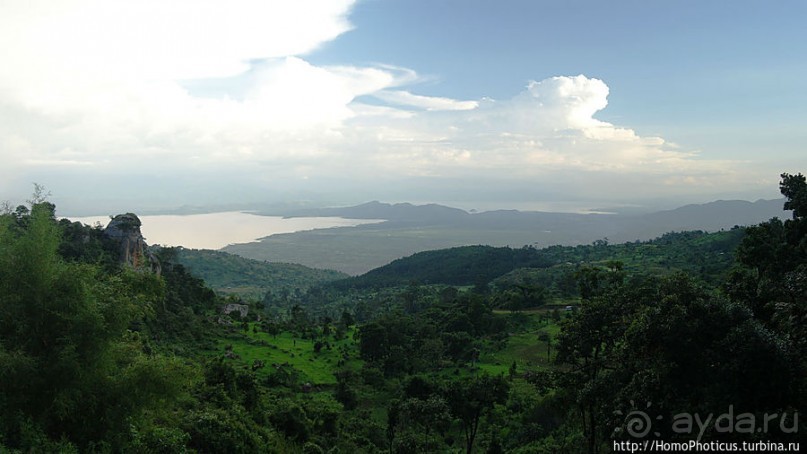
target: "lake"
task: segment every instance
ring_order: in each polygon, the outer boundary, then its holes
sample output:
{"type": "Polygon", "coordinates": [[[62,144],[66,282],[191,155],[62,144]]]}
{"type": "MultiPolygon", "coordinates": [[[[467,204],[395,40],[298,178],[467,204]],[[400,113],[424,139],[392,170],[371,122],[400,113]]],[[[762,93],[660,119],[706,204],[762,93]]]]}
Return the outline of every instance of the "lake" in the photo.
{"type": "MultiPolygon", "coordinates": [[[[231,244],[252,242],[264,237],[277,234],[336,227],[348,227],[366,224],[384,222],[380,220],[348,219],[336,217],[310,217],[288,218],[276,216],[262,216],[244,212],[233,211],[215,213],[184,215],[150,215],[138,216],[142,223],[141,231],[147,243],[152,245],[181,246],[194,249],[219,249],[231,244]]],[[[100,224],[105,227],[110,221],[109,216],[89,216],[85,217],[68,217],[68,219],[90,225],[100,224]]]]}

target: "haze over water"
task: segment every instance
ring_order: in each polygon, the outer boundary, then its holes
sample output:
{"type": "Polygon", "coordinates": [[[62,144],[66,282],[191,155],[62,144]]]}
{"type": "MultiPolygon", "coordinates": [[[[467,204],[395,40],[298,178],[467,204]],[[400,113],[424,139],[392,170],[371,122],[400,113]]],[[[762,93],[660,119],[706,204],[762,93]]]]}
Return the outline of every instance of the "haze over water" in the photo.
{"type": "MultiPolygon", "coordinates": [[[[234,211],[230,212],[184,215],[150,215],[138,216],[142,222],[141,231],[148,244],[154,245],[179,246],[195,249],[219,249],[231,244],[252,242],[264,237],[276,234],[336,227],[348,227],[364,224],[382,222],[377,220],[349,219],[334,217],[310,217],[288,218],[277,216],[263,216],[234,211]]],[[[110,221],[110,216],[90,216],[86,217],[69,217],[70,220],[90,225],[100,224],[105,227],[110,221]]]]}

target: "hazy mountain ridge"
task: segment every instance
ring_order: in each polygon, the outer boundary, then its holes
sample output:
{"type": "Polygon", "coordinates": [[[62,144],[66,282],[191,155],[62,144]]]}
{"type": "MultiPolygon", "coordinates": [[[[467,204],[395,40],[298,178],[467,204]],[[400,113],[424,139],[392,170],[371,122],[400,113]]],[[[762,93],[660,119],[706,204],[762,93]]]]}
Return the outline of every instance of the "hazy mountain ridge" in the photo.
{"type": "Polygon", "coordinates": [[[383,223],[344,228],[325,229],[266,237],[257,242],[227,246],[224,251],[259,260],[298,263],[314,268],[333,269],[357,275],[418,252],[462,246],[479,245],[520,247],[526,245],[541,247],[556,245],[581,245],[605,238],[617,243],[655,238],[671,231],[694,230],[715,231],[741,225],[753,225],[775,217],[789,217],[790,213],[783,210],[784,199],[751,202],[735,200],[712,202],[641,215],[560,213],[550,212],[504,210],[475,213],[439,205],[390,204],[374,202],[351,207],[296,211],[298,216],[322,216],[365,217],[389,220],[383,223]]]}
{"type": "Polygon", "coordinates": [[[702,204],[690,204],[673,209],[643,214],[570,213],[560,212],[508,210],[494,210],[470,213],[464,210],[437,204],[415,205],[408,203],[391,204],[374,201],[356,206],[306,209],[296,210],[283,215],[287,217],[324,216],[334,216],[357,219],[383,219],[389,222],[410,222],[426,225],[437,222],[447,225],[458,223],[487,227],[512,228],[520,224],[528,224],[532,227],[566,228],[570,222],[593,221],[605,225],[627,222],[638,222],[650,227],[666,227],[672,230],[687,230],[694,229],[715,230],[764,221],[772,217],[787,214],[783,209],[784,199],[760,200],[753,202],[742,200],[719,200],[702,204]]]}
{"type": "Polygon", "coordinates": [[[326,217],[331,216],[355,219],[383,219],[391,222],[395,221],[402,222],[410,221],[419,223],[438,222],[450,222],[465,218],[471,214],[460,209],[437,204],[415,205],[408,203],[400,203],[392,204],[372,201],[356,206],[306,209],[294,210],[282,214],[287,217],[326,217]]]}
{"type": "Polygon", "coordinates": [[[703,204],[690,204],[675,209],[647,214],[641,217],[654,222],[673,224],[682,229],[689,229],[698,226],[703,229],[710,230],[724,228],[728,222],[738,225],[746,225],[750,219],[757,219],[761,222],[777,216],[781,218],[786,216],[790,218],[790,212],[783,209],[784,199],[765,200],[761,199],[754,202],[739,200],[720,200],[703,204]]]}

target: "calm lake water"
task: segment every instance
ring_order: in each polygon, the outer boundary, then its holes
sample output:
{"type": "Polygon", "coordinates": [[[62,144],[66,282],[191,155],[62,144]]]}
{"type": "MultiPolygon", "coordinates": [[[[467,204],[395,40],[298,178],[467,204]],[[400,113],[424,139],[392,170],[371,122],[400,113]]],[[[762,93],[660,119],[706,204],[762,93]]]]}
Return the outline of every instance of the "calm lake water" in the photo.
{"type": "MultiPolygon", "coordinates": [[[[275,216],[261,216],[243,212],[220,212],[216,213],[185,215],[150,215],[138,216],[142,222],[141,231],[148,244],[156,244],[170,246],[180,246],[196,249],[219,249],[231,244],[251,242],[260,238],[276,234],[335,227],[344,227],[383,222],[379,220],[349,219],[334,217],[314,217],[286,218],[275,216]]],[[[72,221],[76,221],[91,225],[100,224],[105,227],[110,221],[109,216],[90,216],[88,217],[68,217],[72,221]]]]}

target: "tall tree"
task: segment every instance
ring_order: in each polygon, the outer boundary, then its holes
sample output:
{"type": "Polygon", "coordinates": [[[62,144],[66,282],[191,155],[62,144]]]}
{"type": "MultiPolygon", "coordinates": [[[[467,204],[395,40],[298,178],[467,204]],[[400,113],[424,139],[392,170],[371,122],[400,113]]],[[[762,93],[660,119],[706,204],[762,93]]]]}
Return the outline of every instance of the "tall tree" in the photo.
{"type": "MultiPolygon", "coordinates": [[[[791,218],[784,221],[774,218],[757,226],[748,228],[748,234],[739,247],[737,257],[742,267],[735,271],[726,285],[727,292],[733,300],[746,304],[767,327],[781,336],[795,358],[794,364],[800,368],[802,377],[807,376],[807,283],[807,180],[804,175],[783,173],[779,191],[785,196],[784,210],[792,210],[791,218]]],[[[793,404],[804,406],[807,402],[802,391],[802,398],[793,404]]],[[[802,390],[807,389],[807,381],[803,377],[800,383],[802,390]]]]}
{"type": "Polygon", "coordinates": [[[483,416],[492,410],[496,404],[503,404],[507,399],[509,388],[507,381],[501,376],[491,376],[486,374],[479,377],[458,380],[451,383],[446,393],[449,406],[453,415],[460,420],[464,433],[466,445],[466,452],[469,454],[473,452],[473,448],[483,416]]]}

